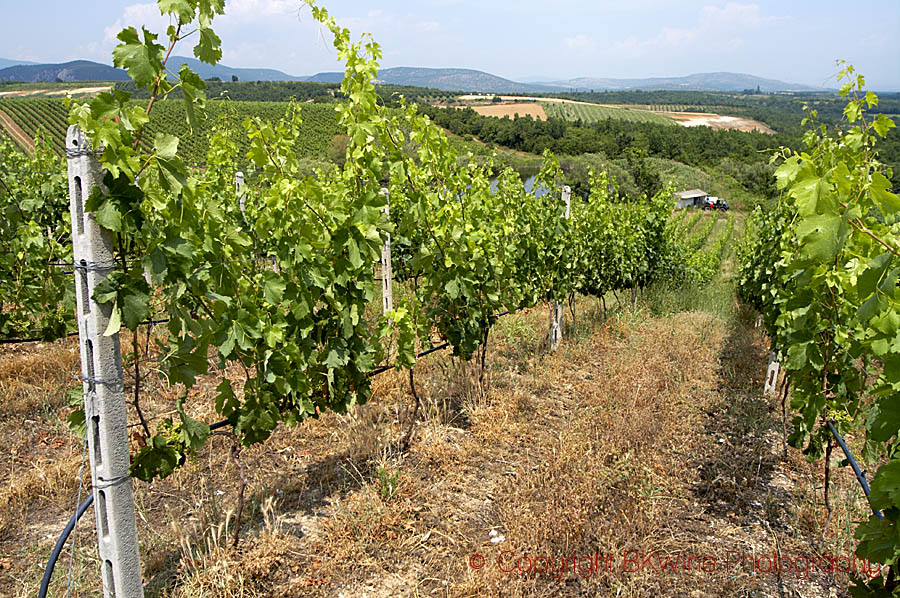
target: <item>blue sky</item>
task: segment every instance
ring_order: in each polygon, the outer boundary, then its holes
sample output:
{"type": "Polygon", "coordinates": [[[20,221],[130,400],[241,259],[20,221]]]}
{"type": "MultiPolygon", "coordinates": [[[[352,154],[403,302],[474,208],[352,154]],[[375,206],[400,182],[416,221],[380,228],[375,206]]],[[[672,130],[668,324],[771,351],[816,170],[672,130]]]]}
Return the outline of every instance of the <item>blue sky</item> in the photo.
{"type": "MultiPolygon", "coordinates": [[[[464,67],[482,70],[513,79],[540,78],[677,76],[700,72],[733,71],[804,84],[834,86],[835,59],[841,58],[855,65],[873,89],[900,90],[900,0],[815,1],[611,0],[419,0],[415,2],[365,2],[357,0],[337,0],[320,2],[354,33],[371,32],[383,48],[382,66],[464,67]]],[[[123,25],[147,23],[161,31],[165,24],[154,2],[45,0],[23,3],[5,0],[0,28],[0,57],[57,63],[79,57],[108,63],[117,32],[123,25]]],[[[223,40],[223,63],[231,66],[276,68],[297,76],[340,68],[325,34],[298,0],[227,0],[226,15],[213,24],[223,40]]],[[[175,52],[190,56],[189,46],[175,52]]]]}

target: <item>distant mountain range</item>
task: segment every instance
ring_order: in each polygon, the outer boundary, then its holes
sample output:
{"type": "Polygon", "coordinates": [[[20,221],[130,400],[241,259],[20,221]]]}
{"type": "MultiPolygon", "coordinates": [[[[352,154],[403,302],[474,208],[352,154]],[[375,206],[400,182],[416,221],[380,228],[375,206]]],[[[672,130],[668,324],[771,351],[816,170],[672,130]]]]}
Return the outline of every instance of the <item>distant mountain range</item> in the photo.
{"type": "MultiPolygon", "coordinates": [[[[433,88],[442,90],[487,93],[538,93],[595,90],[666,90],[739,91],[758,88],[762,91],[823,91],[823,88],[762,78],[746,74],[724,72],[696,74],[680,77],[664,77],[637,79],[583,78],[549,81],[517,82],[474,69],[396,67],[379,70],[379,83],[433,88]]],[[[0,58],[0,81],[42,82],[59,80],[66,81],[117,81],[128,79],[125,71],[103,64],[82,60],[58,64],[37,64],[0,58]]],[[[193,58],[172,56],[169,61],[169,68],[175,72],[185,63],[203,79],[217,77],[224,81],[230,81],[234,75],[241,81],[300,81],[341,82],[343,72],[324,72],[309,76],[292,76],[278,70],[261,68],[236,68],[223,65],[210,66],[193,58]]]]}
{"type": "Polygon", "coordinates": [[[37,64],[29,61],[19,60],[12,60],[0,58],[0,69],[6,68],[11,66],[27,64],[37,64]]]}
{"type": "Polygon", "coordinates": [[[194,58],[178,56],[171,56],[167,64],[168,68],[175,73],[180,69],[182,64],[186,64],[203,79],[208,79],[212,77],[218,77],[223,81],[231,81],[234,74],[241,81],[302,81],[309,80],[309,77],[292,76],[278,70],[263,68],[241,68],[231,67],[221,64],[211,66],[194,58]]]}
{"type": "MultiPolygon", "coordinates": [[[[15,65],[0,69],[0,81],[41,82],[51,82],[57,79],[67,82],[78,81],[115,81],[128,80],[127,74],[124,70],[96,62],[81,60],[58,64],[17,64],[13,61],[0,58],[0,67],[10,64],[15,65]]],[[[224,81],[230,81],[235,74],[241,81],[304,81],[309,77],[295,77],[274,69],[254,68],[235,68],[222,65],[210,66],[194,58],[171,56],[167,67],[175,73],[185,63],[202,78],[218,77],[224,81]]]]}
{"type": "Polygon", "coordinates": [[[825,88],[786,82],[758,77],[753,75],[727,72],[716,72],[712,73],[701,73],[678,77],[662,77],[635,79],[579,78],[541,84],[555,86],[566,89],[587,90],[677,90],[717,91],[739,91],[759,88],[762,92],[785,91],[823,91],[825,88]]]}
{"type": "Polygon", "coordinates": [[[114,68],[110,66],[86,60],[80,60],[57,64],[21,64],[0,69],[0,81],[35,82],[52,82],[58,79],[65,82],[78,81],[119,81],[128,79],[127,73],[123,70],[114,68]]]}
{"type": "MultiPolygon", "coordinates": [[[[538,93],[560,91],[558,86],[536,83],[520,83],[481,71],[470,69],[442,68],[393,67],[379,70],[377,82],[381,83],[407,86],[426,87],[448,91],[459,91],[489,93],[538,93]]],[[[313,81],[332,82],[340,82],[343,78],[343,72],[326,72],[314,75],[307,80],[313,81]]]]}

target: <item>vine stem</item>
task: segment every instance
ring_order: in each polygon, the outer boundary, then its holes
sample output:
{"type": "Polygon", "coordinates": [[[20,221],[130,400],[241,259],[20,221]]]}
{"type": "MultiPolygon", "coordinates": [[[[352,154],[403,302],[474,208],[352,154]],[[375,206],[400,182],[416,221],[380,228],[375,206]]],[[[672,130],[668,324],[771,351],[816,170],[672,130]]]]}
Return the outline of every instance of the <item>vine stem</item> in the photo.
{"type": "Polygon", "coordinates": [[[824,476],[824,498],[827,515],[825,522],[822,529],[822,541],[824,541],[825,535],[832,519],[833,513],[833,506],[831,505],[830,492],[831,455],[833,447],[833,443],[829,437],[826,448],[824,476]]]}
{"type": "MultiPolygon", "coordinates": [[[[140,362],[140,354],[137,330],[132,333],[132,342],[134,357],[134,369],[135,377],[133,403],[135,407],[139,420],[146,436],[146,438],[150,438],[151,434],[146,420],[140,407],[139,398],[141,377],[139,364],[140,362]]],[[[150,334],[148,328],[148,340],[150,334]]]]}
{"type": "MultiPolygon", "coordinates": [[[[141,381],[140,364],[140,356],[138,336],[138,326],[132,333],[133,362],[134,372],[134,381],[133,404],[147,439],[151,437],[149,427],[140,406],[140,385],[141,381]]],[[[117,234],[119,250],[119,255],[122,265],[123,273],[127,275],[128,271],[128,266],[125,251],[121,234],[117,234]]]]}
{"type": "MultiPolygon", "coordinates": [[[[144,115],[149,115],[158,97],[160,83],[165,73],[160,73],[155,80],[153,90],[144,115]]],[[[176,27],[175,35],[171,38],[170,43],[163,60],[162,65],[164,69],[167,62],[175,46],[180,39],[179,35],[181,30],[182,25],[180,24],[176,27]]],[[[137,150],[143,135],[145,126],[143,124],[135,137],[132,149],[137,150]]]]}
{"type": "MultiPolygon", "coordinates": [[[[850,224],[860,232],[867,235],[890,251],[892,254],[900,256],[900,251],[876,235],[858,218],[849,220],[850,224]]],[[[848,208],[847,204],[840,202],[840,203],[844,208],[848,208]]]]}
{"type": "Polygon", "coordinates": [[[231,454],[238,466],[239,471],[240,485],[238,493],[238,502],[233,540],[233,547],[237,548],[240,537],[242,515],[244,504],[244,491],[247,484],[245,473],[245,469],[240,457],[241,447],[238,438],[234,437],[231,454]]]}
{"type": "Polygon", "coordinates": [[[414,408],[407,431],[402,439],[400,443],[401,449],[405,451],[409,448],[409,443],[416,417],[418,413],[421,401],[415,387],[413,371],[413,368],[409,368],[409,382],[411,391],[415,400],[415,404],[414,408]]]}
{"type": "Polygon", "coordinates": [[[783,448],[783,459],[787,461],[787,444],[786,401],[789,389],[789,382],[788,377],[785,373],[783,383],[781,400],[782,420],[782,430],[783,436],[782,440],[783,448]]]}
{"type": "Polygon", "coordinates": [[[484,332],[483,343],[481,349],[479,383],[479,388],[483,398],[486,394],[484,386],[484,379],[486,354],[488,343],[488,337],[490,329],[488,326],[484,332]]]}

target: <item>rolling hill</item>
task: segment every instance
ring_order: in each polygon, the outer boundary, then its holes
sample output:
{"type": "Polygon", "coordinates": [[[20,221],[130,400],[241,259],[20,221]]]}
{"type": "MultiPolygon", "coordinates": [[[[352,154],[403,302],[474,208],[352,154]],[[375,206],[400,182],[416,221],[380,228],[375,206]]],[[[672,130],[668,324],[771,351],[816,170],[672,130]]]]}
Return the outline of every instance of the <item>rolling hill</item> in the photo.
{"type": "MultiPolygon", "coordinates": [[[[824,91],[823,88],[768,79],[746,74],[724,72],[695,74],[681,77],[665,77],[638,79],[580,78],[565,80],[526,83],[513,81],[481,71],[471,69],[394,67],[379,70],[378,82],[389,84],[434,88],[449,91],[457,91],[487,93],[542,93],[567,91],[634,90],[739,91],[758,88],[762,91],[824,91]]],[[[339,72],[327,72],[313,75],[308,80],[326,82],[339,82],[344,74],[339,72]]]]}
{"type": "Polygon", "coordinates": [[[59,64],[21,64],[0,69],[0,81],[35,82],[51,82],[57,79],[64,81],[116,81],[129,79],[126,72],[107,65],[85,60],[78,60],[59,64]]]}
{"type": "Polygon", "coordinates": [[[581,91],[590,90],[642,90],[646,91],[663,90],[712,91],[739,91],[759,88],[761,92],[784,91],[824,91],[824,88],[800,84],[789,83],[777,80],[763,78],[748,74],[725,72],[716,72],[712,73],[701,73],[678,77],[666,77],[623,79],[601,78],[579,78],[561,81],[546,82],[542,85],[581,91]]]}
{"type": "Polygon", "coordinates": [[[37,64],[29,61],[10,59],[0,58],[0,69],[4,69],[8,67],[19,65],[24,65],[37,64]]]}
{"type": "MultiPolygon", "coordinates": [[[[128,79],[126,71],[96,62],[83,60],[57,64],[23,64],[0,58],[0,81],[35,82],[47,82],[59,79],[63,81],[119,81],[128,79]]],[[[184,62],[202,78],[218,77],[223,80],[230,80],[234,74],[242,81],[302,81],[308,78],[292,76],[277,70],[261,68],[235,68],[220,64],[215,66],[210,66],[193,58],[173,56],[169,59],[169,69],[176,73],[184,62]]]]}
{"type": "Polygon", "coordinates": [[[174,72],[178,72],[182,64],[186,64],[203,79],[208,79],[212,77],[218,77],[224,81],[230,81],[233,75],[238,77],[239,81],[301,81],[308,80],[308,77],[291,76],[279,70],[264,68],[244,68],[230,67],[221,63],[213,66],[204,63],[194,58],[179,56],[171,56],[167,67],[174,72]]]}
{"type": "MultiPolygon", "coordinates": [[[[518,94],[596,90],[648,90],[735,91],[759,88],[762,92],[779,91],[827,91],[822,88],[758,77],[747,74],[724,72],[702,73],[679,77],[663,77],[636,79],[620,79],[587,77],[541,82],[518,82],[475,69],[452,68],[394,67],[381,69],[378,78],[379,83],[430,88],[448,91],[518,94]]],[[[60,64],[18,64],[2,67],[17,62],[0,58],[0,81],[43,82],[59,79],[63,81],[115,81],[128,79],[125,72],[107,65],[85,60],[74,61],[60,64]]],[[[172,56],[169,63],[169,69],[175,72],[185,63],[205,80],[216,76],[226,82],[236,77],[241,81],[292,81],[341,82],[343,72],[323,72],[310,76],[293,76],[276,69],[262,68],[237,68],[221,64],[210,66],[190,57],[172,56]]]]}
{"type": "MultiPolygon", "coordinates": [[[[558,90],[550,86],[520,83],[478,70],[457,68],[394,67],[381,69],[378,74],[378,83],[408,86],[425,87],[450,91],[462,91],[486,93],[537,93],[558,90]]],[[[340,82],[344,76],[340,71],[313,75],[307,80],[323,82],[340,82]]]]}

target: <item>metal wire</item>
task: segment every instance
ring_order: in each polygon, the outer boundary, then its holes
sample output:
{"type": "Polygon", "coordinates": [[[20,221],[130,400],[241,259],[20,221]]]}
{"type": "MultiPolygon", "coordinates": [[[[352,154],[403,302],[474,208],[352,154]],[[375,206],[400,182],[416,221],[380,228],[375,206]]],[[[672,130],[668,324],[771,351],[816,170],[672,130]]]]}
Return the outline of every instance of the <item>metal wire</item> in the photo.
{"type": "Polygon", "coordinates": [[[126,475],[119,476],[111,479],[112,480],[105,480],[98,483],[93,486],[94,489],[106,489],[111,487],[116,486],[126,481],[131,481],[131,476],[126,474],[126,475]]]}

